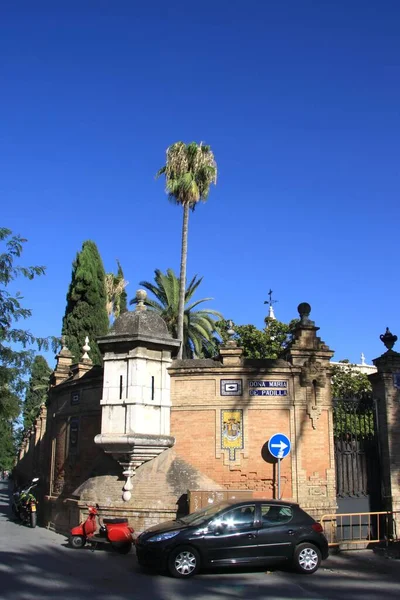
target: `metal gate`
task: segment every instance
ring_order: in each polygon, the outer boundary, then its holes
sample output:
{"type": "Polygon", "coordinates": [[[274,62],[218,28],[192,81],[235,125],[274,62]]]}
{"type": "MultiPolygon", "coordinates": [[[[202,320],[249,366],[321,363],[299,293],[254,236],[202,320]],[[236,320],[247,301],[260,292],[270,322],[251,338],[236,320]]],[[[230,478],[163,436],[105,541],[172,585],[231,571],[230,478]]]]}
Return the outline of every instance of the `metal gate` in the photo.
{"type": "Polygon", "coordinates": [[[337,492],[338,500],[338,512],[368,512],[381,510],[381,487],[379,453],[375,404],[371,395],[367,394],[359,398],[343,398],[334,400],[334,436],[337,492]]]}

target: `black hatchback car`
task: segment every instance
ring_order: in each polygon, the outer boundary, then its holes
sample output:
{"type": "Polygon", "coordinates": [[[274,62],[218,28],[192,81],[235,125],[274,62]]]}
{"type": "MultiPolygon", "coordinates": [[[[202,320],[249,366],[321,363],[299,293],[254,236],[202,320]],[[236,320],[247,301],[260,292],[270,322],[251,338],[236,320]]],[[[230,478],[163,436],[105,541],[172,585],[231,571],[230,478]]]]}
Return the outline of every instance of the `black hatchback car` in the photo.
{"type": "Polygon", "coordinates": [[[280,501],[256,500],[249,500],[240,502],[222,502],[197,511],[179,519],[162,523],[143,532],[136,540],[136,554],[140,565],[165,569],[174,577],[185,578],[193,576],[202,568],[248,565],[261,565],[265,563],[282,560],[290,561],[297,571],[307,574],[312,574],[318,569],[322,560],[328,558],[328,544],[320,524],[300,508],[297,504],[280,501]]]}

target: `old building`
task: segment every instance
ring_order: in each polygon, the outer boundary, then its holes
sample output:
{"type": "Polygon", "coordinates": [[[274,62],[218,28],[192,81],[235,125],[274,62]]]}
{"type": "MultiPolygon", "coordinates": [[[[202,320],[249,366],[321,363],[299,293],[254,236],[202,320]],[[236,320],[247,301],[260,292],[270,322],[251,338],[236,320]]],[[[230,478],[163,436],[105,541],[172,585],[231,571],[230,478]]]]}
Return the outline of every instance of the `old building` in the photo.
{"type": "MultiPolygon", "coordinates": [[[[98,340],[104,359],[104,369],[92,366],[87,343],[80,363],[73,365],[70,352],[64,346],[58,355],[47,411],[44,406],[37,424],[41,431],[22,447],[17,470],[21,474],[41,472],[42,517],[48,526],[65,531],[76,522],[88,503],[97,501],[104,515],[127,516],[137,531],[208,502],[229,496],[278,497],[278,468],[267,448],[268,440],[276,433],[285,434],[291,441],[291,452],[280,464],[280,490],[282,498],[296,501],[316,516],[335,512],[337,504],[336,492],[334,432],[330,377],[332,351],[317,335],[318,328],[309,317],[311,307],[305,303],[299,305],[300,320],[286,355],[278,360],[253,360],[244,358],[242,351],[232,339],[221,348],[219,357],[202,360],[173,360],[179,343],[170,336],[163,320],[144,306],[144,292],[139,292],[137,310],[122,315],[116,320],[110,334],[98,340]]],[[[388,359],[374,362],[379,370],[372,378],[380,394],[385,394],[381,371],[389,358],[391,368],[400,356],[390,349],[388,359]]],[[[394,489],[394,481],[385,470],[388,489],[394,489]]],[[[391,416],[386,413],[388,427],[392,426],[391,416]]]]}

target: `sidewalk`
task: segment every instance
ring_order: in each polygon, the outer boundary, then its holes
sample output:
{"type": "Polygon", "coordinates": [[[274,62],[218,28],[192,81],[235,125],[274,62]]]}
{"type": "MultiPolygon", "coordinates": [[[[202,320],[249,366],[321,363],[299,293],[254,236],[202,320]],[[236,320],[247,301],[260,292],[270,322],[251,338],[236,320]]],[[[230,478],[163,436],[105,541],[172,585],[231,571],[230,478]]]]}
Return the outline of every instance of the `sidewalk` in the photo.
{"type": "Polygon", "coordinates": [[[368,550],[347,550],[336,553],[332,550],[328,559],[322,563],[322,569],[344,572],[352,572],[353,576],[356,574],[363,578],[368,573],[375,573],[385,575],[390,575],[392,578],[400,581],[400,560],[393,558],[389,558],[384,554],[385,548],[377,548],[368,550]]]}

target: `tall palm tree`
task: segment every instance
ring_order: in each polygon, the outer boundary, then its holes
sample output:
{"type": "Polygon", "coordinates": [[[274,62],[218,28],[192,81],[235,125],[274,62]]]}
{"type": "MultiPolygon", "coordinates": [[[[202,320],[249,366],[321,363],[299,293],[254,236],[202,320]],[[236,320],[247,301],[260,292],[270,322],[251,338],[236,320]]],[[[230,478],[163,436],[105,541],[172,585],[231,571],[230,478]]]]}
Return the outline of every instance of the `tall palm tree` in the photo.
{"type": "Polygon", "coordinates": [[[217,166],[210,146],[193,142],[186,144],[180,141],[169,146],[166,152],[166,164],[156,173],[156,178],[165,175],[166,185],[166,191],[171,201],[183,207],[183,217],[180,274],[179,307],[178,311],[177,338],[182,342],[177,358],[182,358],[184,346],[183,338],[185,303],[188,227],[189,209],[193,210],[198,202],[207,200],[211,183],[216,183],[217,177],[217,166]]]}
{"type": "MultiPolygon", "coordinates": [[[[190,281],[185,293],[184,324],[183,334],[182,358],[196,358],[215,355],[217,343],[215,326],[217,321],[223,317],[219,312],[209,309],[194,310],[197,306],[213,298],[204,298],[188,304],[203,279],[196,276],[190,281]]],[[[169,330],[173,337],[177,338],[180,289],[179,280],[172,269],[168,269],[166,275],[156,268],[154,282],[142,281],[138,284],[153,294],[154,298],[146,298],[145,303],[150,309],[156,311],[165,321],[169,330]]],[[[131,305],[137,303],[136,297],[130,301],[131,305]]]]}

